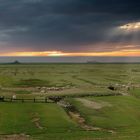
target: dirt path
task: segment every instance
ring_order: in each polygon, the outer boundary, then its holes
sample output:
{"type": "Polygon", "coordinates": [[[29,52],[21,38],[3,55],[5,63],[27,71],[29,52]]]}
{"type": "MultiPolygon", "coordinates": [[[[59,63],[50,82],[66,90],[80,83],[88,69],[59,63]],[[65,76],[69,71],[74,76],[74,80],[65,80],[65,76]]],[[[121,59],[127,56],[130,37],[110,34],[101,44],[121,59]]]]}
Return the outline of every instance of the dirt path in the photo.
{"type": "Polygon", "coordinates": [[[79,115],[81,114],[77,114],[79,113],[68,111],[70,112],[68,112],[70,117],[80,125],[80,127],[84,129],[85,130],[90,131],[94,131],[92,130],[96,131],[95,130],[97,131],[102,130],[100,128],[91,126],[86,124],[85,119],[84,118],[79,115]]]}
{"type": "Polygon", "coordinates": [[[96,127],[86,124],[85,120],[79,113],[70,111],[68,113],[71,118],[80,125],[80,127],[87,131],[106,131],[110,133],[115,134],[116,132],[112,130],[103,129],[103,128],[96,127]]]}
{"type": "Polygon", "coordinates": [[[30,136],[29,135],[21,134],[14,134],[12,135],[5,135],[1,136],[0,134],[0,140],[30,140],[30,136]]]}
{"type": "Polygon", "coordinates": [[[120,94],[124,96],[130,96],[129,93],[125,92],[122,92],[121,90],[120,94]]]}

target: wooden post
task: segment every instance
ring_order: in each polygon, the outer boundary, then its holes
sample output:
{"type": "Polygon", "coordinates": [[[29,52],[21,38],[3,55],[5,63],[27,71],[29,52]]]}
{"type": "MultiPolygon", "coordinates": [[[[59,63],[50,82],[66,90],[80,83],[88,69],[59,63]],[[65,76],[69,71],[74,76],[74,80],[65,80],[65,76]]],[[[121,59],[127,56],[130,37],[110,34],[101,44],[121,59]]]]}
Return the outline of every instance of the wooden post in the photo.
{"type": "Polygon", "coordinates": [[[24,102],[24,99],[22,97],[22,102],[24,102]]]}
{"type": "Polygon", "coordinates": [[[35,103],[35,99],[34,97],[34,101],[35,103]]]}
{"type": "Polygon", "coordinates": [[[47,103],[47,96],[45,99],[45,103],[47,103]]]}

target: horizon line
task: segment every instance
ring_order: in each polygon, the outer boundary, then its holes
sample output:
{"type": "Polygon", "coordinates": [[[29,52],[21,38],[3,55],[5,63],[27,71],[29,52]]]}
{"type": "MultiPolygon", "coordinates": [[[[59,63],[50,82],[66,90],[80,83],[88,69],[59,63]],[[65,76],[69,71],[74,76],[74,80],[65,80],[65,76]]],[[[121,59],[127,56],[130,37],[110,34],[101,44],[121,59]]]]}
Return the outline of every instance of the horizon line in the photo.
{"type": "Polygon", "coordinates": [[[0,53],[0,56],[10,57],[14,56],[12,57],[19,57],[17,56],[22,57],[20,56],[27,57],[33,57],[31,56],[40,57],[48,57],[46,56],[55,57],[62,57],[66,56],[68,57],[72,56],[71,57],[77,56],[81,57],[83,56],[87,57],[85,56],[97,57],[95,56],[102,57],[124,57],[122,56],[127,57],[137,57],[135,56],[139,57],[140,55],[140,49],[132,49],[130,50],[124,50],[116,51],[100,52],[95,51],[89,52],[70,52],[56,51],[58,50],[54,51],[26,51],[10,52],[0,53]]]}

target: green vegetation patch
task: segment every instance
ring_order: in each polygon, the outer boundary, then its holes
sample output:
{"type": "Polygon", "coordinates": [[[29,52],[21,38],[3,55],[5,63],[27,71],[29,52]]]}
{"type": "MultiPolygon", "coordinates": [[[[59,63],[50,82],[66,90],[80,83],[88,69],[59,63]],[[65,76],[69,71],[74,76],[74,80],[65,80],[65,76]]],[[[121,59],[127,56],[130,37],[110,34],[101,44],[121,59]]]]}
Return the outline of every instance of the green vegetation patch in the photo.
{"type": "Polygon", "coordinates": [[[30,87],[43,86],[50,86],[50,83],[49,82],[45,80],[35,79],[23,79],[25,80],[21,80],[16,83],[17,86],[24,87],[30,87]]]}
{"type": "Polygon", "coordinates": [[[46,104],[36,103],[38,104],[30,103],[1,103],[0,106],[0,134],[18,134],[23,133],[33,135],[33,134],[44,133],[54,133],[52,132],[59,133],[64,133],[67,131],[74,130],[78,127],[77,126],[67,115],[63,109],[55,104],[46,104]]]}
{"type": "Polygon", "coordinates": [[[19,90],[14,92],[17,94],[31,94],[32,92],[31,91],[23,90],[19,90]]]}
{"type": "Polygon", "coordinates": [[[140,98],[140,88],[133,88],[135,89],[131,89],[129,92],[130,94],[138,98],[140,98]]]}

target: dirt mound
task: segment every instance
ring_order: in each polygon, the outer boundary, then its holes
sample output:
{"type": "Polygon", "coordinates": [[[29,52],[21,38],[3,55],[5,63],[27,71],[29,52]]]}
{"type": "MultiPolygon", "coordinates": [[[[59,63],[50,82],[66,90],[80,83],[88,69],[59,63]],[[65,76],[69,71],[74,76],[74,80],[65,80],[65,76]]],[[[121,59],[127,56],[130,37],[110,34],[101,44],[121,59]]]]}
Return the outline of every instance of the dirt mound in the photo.
{"type": "Polygon", "coordinates": [[[112,105],[110,103],[106,102],[99,102],[91,101],[87,99],[81,98],[76,98],[77,101],[79,101],[85,106],[89,108],[96,109],[100,109],[104,107],[111,107],[112,105]]]}
{"type": "Polygon", "coordinates": [[[33,113],[32,116],[32,121],[35,125],[37,128],[42,129],[43,129],[43,128],[40,123],[40,118],[39,118],[37,113],[33,113]]]}

